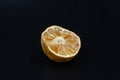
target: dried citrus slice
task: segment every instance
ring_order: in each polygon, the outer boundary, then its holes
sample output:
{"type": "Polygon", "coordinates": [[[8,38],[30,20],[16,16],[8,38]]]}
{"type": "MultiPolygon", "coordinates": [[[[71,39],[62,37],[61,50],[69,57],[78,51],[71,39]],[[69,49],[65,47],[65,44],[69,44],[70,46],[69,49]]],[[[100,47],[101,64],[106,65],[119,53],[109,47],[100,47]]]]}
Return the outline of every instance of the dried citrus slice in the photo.
{"type": "Polygon", "coordinates": [[[41,42],[42,48],[44,52],[48,57],[50,59],[57,62],[65,62],[69,61],[75,56],[76,56],[79,51],[81,47],[81,42],[79,37],[73,32],[69,30],[56,25],[53,25],[49,27],[43,32],[42,31],[41,38],[41,42]]]}

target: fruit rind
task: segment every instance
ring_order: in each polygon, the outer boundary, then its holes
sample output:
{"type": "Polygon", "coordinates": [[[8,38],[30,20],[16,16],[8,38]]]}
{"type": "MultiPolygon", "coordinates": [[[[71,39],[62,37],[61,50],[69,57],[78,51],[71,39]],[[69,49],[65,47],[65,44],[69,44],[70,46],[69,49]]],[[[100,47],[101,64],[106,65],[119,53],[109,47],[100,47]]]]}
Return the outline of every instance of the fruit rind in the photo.
{"type": "MultiPolygon", "coordinates": [[[[51,60],[57,62],[66,62],[72,60],[77,54],[81,47],[81,43],[79,40],[79,48],[78,52],[77,50],[75,54],[67,56],[62,56],[58,54],[57,54],[52,50],[51,49],[45,41],[44,36],[43,36],[45,32],[51,28],[59,27],[60,28],[64,30],[70,31],[68,30],[66,29],[56,25],[53,25],[49,27],[41,34],[41,45],[44,52],[47,57],[51,60]]],[[[75,32],[69,31],[76,35],[76,36],[80,41],[80,38],[74,33],[75,32]]]]}

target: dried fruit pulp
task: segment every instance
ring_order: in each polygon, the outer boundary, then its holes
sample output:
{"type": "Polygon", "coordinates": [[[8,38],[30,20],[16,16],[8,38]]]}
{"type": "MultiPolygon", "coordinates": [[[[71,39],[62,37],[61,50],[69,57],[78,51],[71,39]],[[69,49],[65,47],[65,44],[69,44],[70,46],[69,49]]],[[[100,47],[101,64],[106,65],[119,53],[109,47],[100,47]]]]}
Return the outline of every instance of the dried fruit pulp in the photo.
{"type": "Polygon", "coordinates": [[[41,44],[43,49],[45,53],[51,60],[59,62],[65,62],[71,60],[78,52],[81,46],[80,38],[73,32],[58,26],[54,25],[49,27],[42,33],[41,38],[41,44]]]}

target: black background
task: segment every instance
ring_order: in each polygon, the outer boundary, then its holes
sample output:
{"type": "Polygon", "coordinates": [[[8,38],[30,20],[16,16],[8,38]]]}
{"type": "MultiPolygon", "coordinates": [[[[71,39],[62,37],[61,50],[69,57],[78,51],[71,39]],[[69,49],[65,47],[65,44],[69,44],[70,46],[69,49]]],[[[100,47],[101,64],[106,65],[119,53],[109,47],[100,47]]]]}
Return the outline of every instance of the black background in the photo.
{"type": "Polygon", "coordinates": [[[0,75],[1,80],[89,80],[87,79],[96,80],[108,80],[110,79],[117,80],[120,74],[119,73],[119,51],[118,53],[119,46],[118,42],[120,41],[119,37],[120,15],[120,10],[119,1],[113,0],[115,1],[106,0],[102,1],[90,0],[91,1],[85,0],[5,0],[0,2],[0,47],[1,45],[0,52],[0,71],[2,75],[0,75]],[[43,31],[49,26],[54,24],[61,26],[73,31],[81,37],[82,47],[79,53],[72,61],[65,63],[56,63],[49,60],[44,54],[41,48],[40,41],[40,36],[43,31]]]}

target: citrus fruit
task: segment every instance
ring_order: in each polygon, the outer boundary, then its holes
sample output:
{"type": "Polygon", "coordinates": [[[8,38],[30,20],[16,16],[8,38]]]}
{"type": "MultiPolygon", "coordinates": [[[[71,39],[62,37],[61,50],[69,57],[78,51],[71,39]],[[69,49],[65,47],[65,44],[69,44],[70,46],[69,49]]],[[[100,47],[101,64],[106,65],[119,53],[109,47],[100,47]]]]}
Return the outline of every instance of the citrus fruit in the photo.
{"type": "Polygon", "coordinates": [[[73,59],[73,57],[75,57],[79,51],[81,47],[81,44],[80,37],[78,36],[73,32],[69,30],[62,27],[55,25],[53,25],[49,27],[42,32],[41,37],[41,45],[44,52],[47,57],[51,60],[57,62],[65,62],[69,61],[73,59]]]}

